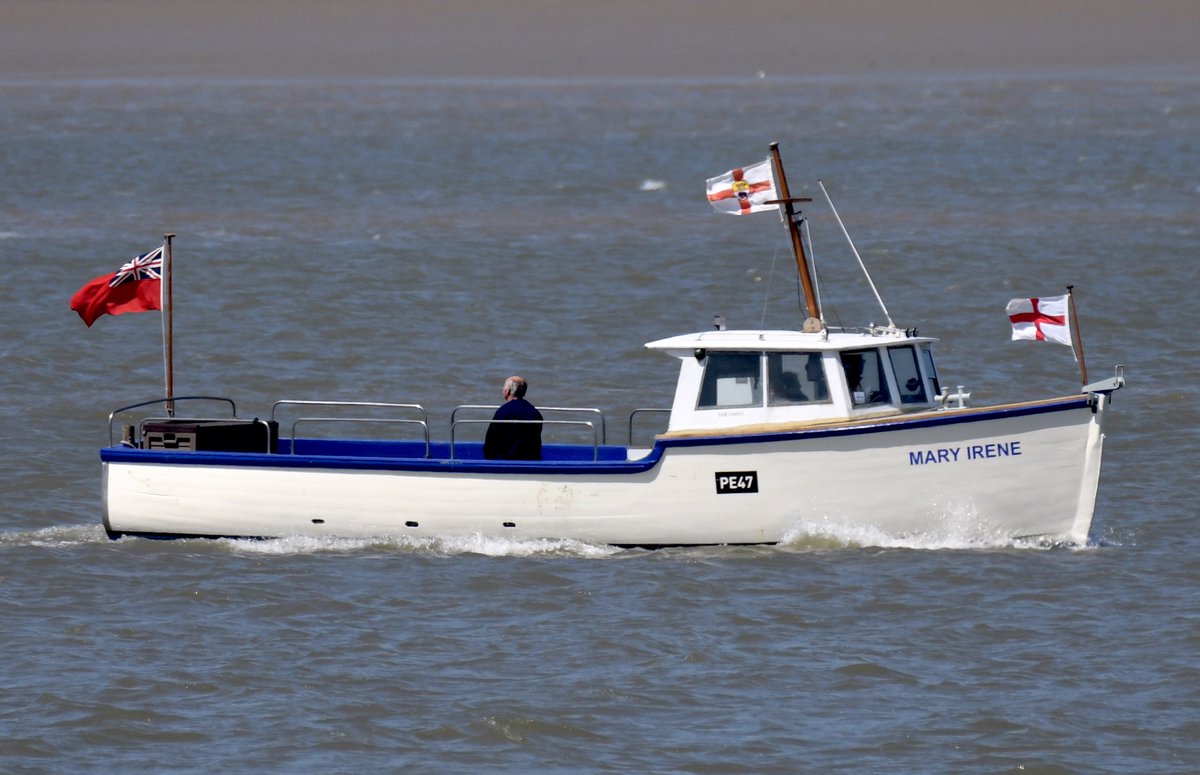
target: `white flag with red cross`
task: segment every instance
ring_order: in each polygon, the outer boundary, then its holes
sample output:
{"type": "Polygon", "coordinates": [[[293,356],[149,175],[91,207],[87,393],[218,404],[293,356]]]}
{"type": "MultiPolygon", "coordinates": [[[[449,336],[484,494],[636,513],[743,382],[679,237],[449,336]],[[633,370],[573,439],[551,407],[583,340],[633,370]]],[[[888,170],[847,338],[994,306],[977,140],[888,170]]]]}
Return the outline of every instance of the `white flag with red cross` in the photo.
{"type": "Polygon", "coordinates": [[[707,180],[707,198],[716,210],[735,215],[741,215],[770,210],[778,211],[778,205],[764,203],[777,198],[772,163],[769,158],[759,163],[748,167],[735,169],[707,180]]]}
{"type": "Polygon", "coordinates": [[[1013,299],[1008,302],[1006,311],[1013,325],[1012,340],[1032,340],[1056,342],[1068,346],[1073,346],[1069,317],[1069,295],[1051,297],[1013,299]]]}

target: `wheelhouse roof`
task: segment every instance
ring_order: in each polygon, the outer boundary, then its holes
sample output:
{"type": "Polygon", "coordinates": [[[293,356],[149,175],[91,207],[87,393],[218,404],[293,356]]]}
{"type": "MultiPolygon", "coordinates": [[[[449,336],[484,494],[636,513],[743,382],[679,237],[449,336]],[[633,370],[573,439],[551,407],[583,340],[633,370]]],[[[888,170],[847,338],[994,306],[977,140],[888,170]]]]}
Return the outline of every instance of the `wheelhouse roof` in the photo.
{"type": "Polygon", "coordinates": [[[810,333],[788,330],[713,330],[680,335],[650,342],[644,345],[647,349],[663,351],[678,357],[690,357],[697,348],[712,351],[835,351],[878,346],[900,342],[918,344],[937,342],[935,338],[918,336],[913,332],[889,328],[873,328],[859,331],[824,332],[810,333]]]}

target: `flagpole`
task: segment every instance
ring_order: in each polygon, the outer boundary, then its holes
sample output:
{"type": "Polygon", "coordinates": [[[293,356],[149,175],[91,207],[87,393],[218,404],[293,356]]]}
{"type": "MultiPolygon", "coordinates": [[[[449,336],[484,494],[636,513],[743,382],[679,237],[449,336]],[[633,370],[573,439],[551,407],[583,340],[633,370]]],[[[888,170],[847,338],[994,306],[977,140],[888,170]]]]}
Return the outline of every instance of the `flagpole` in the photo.
{"type": "Polygon", "coordinates": [[[173,388],[173,304],[172,281],[172,247],[173,233],[164,233],[165,251],[164,256],[162,290],[164,359],[166,404],[168,416],[174,417],[173,388]]]}
{"type": "Polygon", "coordinates": [[[1068,300],[1070,320],[1073,342],[1076,352],[1077,352],[1081,375],[1081,384],[1085,386],[1088,384],[1088,380],[1083,348],[1081,330],[1080,332],[1073,292],[1073,285],[1066,286],[1068,293],[1068,300]]]}

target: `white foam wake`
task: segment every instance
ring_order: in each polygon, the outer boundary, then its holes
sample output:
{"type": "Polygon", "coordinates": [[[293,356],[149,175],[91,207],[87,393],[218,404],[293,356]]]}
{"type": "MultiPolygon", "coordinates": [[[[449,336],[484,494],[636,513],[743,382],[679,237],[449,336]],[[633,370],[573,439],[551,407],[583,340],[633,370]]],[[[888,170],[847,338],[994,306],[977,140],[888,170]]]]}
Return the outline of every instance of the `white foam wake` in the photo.
{"type": "Polygon", "coordinates": [[[221,539],[237,552],[284,555],[319,553],[352,553],[370,550],[391,550],[425,552],[448,555],[477,554],[488,556],[526,557],[543,555],[553,556],[603,557],[620,552],[618,548],[567,539],[515,539],[476,534],[462,537],[396,538],[386,537],[342,538],[298,535],[269,539],[221,539]]]}
{"type": "Polygon", "coordinates": [[[932,550],[950,550],[1011,548],[1045,550],[1062,548],[1085,549],[1095,546],[1090,542],[1085,546],[1057,543],[1035,538],[1016,538],[967,515],[947,515],[934,529],[913,534],[893,534],[875,526],[855,524],[834,517],[799,519],[785,532],[781,544],[793,548],[846,548],[869,547],[932,550]]]}

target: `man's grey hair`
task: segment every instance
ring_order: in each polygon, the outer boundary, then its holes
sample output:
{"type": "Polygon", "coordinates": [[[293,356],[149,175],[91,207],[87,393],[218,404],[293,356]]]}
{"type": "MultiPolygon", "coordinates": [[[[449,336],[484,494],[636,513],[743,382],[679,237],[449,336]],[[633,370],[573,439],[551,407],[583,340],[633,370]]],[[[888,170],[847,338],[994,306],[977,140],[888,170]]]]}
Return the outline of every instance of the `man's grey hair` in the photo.
{"type": "Polygon", "coordinates": [[[515,376],[507,378],[504,384],[504,390],[517,398],[523,398],[527,389],[527,384],[523,378],[515,376]]]}

